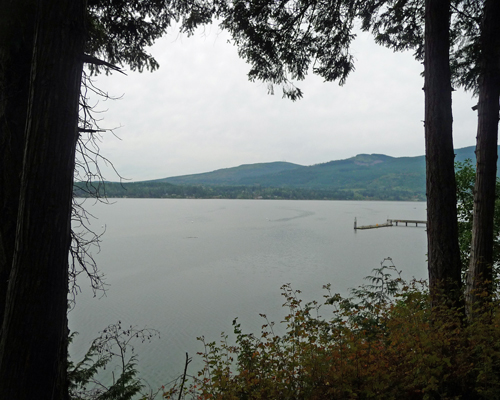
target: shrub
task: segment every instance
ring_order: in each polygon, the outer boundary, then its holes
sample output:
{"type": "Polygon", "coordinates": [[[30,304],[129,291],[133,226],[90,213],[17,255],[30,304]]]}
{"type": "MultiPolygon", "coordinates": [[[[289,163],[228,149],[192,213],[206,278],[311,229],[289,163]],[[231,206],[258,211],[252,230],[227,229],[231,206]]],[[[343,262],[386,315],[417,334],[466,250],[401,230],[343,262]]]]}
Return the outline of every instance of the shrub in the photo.
{"type": "MultiPolygon", "coordinates": [[[[332,294],[330,286],[325,286],[326,294],[324,304],[313,302],[304,304],[300,298],[300,291],[293,290],[289,284],[282,287],[288,314],[284,320],[285,334],[275,334],[274,325],[262,314],[264,323],[259,336],[243,333],[237,320],[232,321],[235,339],[232,345],[227,335],[222,335],[220,342],[208,342],[201,338],[206,350],[200,354],[205,366],[191,382],[180,397],[198,399],[422,399],[500,399],[500,319],[497,303],[488,303],[472,323],[464,323],[462,310],[443,307],[431,310],[427,287],[424,281],[405,282],[388,258],[368,279],[369,283],[352,290],[350,298],[332,294]]],[[[163,393],[164,398],[179,398],[179,387],[175,385],[163,393]]]]}

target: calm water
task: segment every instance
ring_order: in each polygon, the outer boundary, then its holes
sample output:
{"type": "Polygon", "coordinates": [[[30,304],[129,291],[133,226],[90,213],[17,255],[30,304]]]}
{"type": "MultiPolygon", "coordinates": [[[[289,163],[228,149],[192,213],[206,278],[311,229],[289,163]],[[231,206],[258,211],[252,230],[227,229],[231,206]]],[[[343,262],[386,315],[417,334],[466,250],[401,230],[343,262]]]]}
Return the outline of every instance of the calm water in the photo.
{"type": "MultiPolygon", "coordinates": [[[[280,285],[287,283],[302,291],[305,300],[322,299],[324,284],[331,283],[335,292],[346,293],[347,289],[363,283],[362,279],[386,257],[391,257],[406,278],[426,278],[426,236],[424,227],[396,227],[359,231],[352,230],[355,216],[359,225],[382,223],[388,218],[426,220],[426,203],[403,202],[216,200],[121,199],[110,205],[87,203],[89,211],[99,219],[92,221],[92,227],[99,232],[106,225],[101,251],[95,257],[110,286],[106,297],[94,298],[86,288],[77,298],[77,307],[69,314],[70,330],[80,332],[70,351],[78,358],[103,328],[120,320],[123,324],[153,327],[161,331],[161,337],[150,344],[136,346],[142,371],[152,386],[158,386],[169,381],[182,371],[186,351],[193,355],[202,348],[196,337],[203,335],[210,340],[218,340],[222,331],[230,333],[232,320],[237,316],[245,331],[259,332],[262,321],[257,314],[264,313],[278,323],[286,313],[281,307],[280,285]]],[[[195,360],[188,371],[194,374],[199,365],[195,360]]]]}

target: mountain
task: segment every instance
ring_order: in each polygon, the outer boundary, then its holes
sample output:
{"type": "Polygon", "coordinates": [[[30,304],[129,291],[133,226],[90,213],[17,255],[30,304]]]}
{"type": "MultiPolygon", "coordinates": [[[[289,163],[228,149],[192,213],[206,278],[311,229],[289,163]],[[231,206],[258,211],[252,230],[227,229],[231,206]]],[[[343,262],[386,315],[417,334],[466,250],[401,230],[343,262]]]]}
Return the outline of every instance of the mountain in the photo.
{"type": "MultiPolygon", "coordinates": [[[[181,185],[230,186],[255,186],[283,188],[284,187],[293,188],[335,190],[397,190],[414,192],[420,195],[425,193],[425,156],[409,157],[392,157],[381,154],[361,154],[344,160],[338,160],[310,166],[280,162],[242,165],[238,167],[222,169],[211,172],[205,173],[165,178],[158,181],[181,185]]],[[[468,158],[475,160],[475,146],[471,146],[455,150],[456,160],[462,162],[468,158]]]]}
{"type": "Polygon", "coordinates": [[[290,171],[298,168],[302,168],[303,166],[296,164],[284,162],[272,162],[266,163],[247,164],[236,167],[220,169],[212,172],[188,175],[167,178],[155,180],[157,182],[166,182],[174,184],[191,185],[223,185],[227,186],[242,185],[241,180],[246,179],[250,181],[254,180],[258,180],[262,177],[275,174],[286,171],[290,171]]]}
{"type": "MultiPolygon", "coordinates": [[[[100,194],[110,197],[175,198],[254,198],[277,199],[332,199],[355,200],[367,199],[376,200],[425,200],[425,156],[409,157],[393,157],[381,154],[360,154],[354,157],[308,166],[284,162],[248,164],[204,173],[172,177],[149,181],[126,183],[106,183],[105,188],[99,188],[100,194]]],[[[455,149],[455,160],[461,162],[467,159],[475,161],[474,146],[455,149]]],[[[84,184],[75,184],[76,196],[87,196],[84,184]]]]}
{"type": "Polygon", "coordinates": [[[306,167],[302,167],[289,171],[284,171],[264,176],[251,180],[243,177],[239,182],[244,185],[258,184],[269,187],[286,187],[316,189],[373,189],[377,190],[386,189],[398,190],[425,191],[425,161],[423,156],[417,157],[408,157],[396,158],[380,154],[361,154],[351,158],[306,167]]]}

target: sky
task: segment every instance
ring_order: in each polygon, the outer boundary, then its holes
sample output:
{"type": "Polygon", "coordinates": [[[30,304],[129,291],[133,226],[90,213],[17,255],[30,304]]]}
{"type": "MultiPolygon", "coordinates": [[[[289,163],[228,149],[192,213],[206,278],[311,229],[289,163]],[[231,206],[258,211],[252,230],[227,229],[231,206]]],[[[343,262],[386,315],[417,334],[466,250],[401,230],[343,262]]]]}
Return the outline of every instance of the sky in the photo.
{"type": "MultiPolygon", "coordinates": [[[[296,85],[304,91],[304,98],[295,102],[282,98],[281,89],[276,87],[275,95],[269,95],[266,83],[247,81],[249,66],[238,56],[236,47],[228,42],[229,37],[214,26],[196,32],[191,38],[171,31],[149,50],[161,65],[158,71],[138,73],[124,69],[127,76],[117,73],[95,77],[95,84],[111,96],[121,98],[117,101],[90,99],[99,112],[100,127],[114,130],[102,133],[101,154],[111,161],[121,176],[132,182],[205,172],[247,164],[278,161],[309,165],[349,158],[362,153],[378,153],[396,157],[424,155],[425,151],[423,122],[424,116],[423,65],[415,60],[411,52],[397,53],[375,44],[370,34],[360,33],[352,46],[356,68],[343,87],[311,74],[296,85]]],[[[477,115],[470,108],[477,103],[471,94],[459,90],[453,93],[454,133],[454,147],[458,148],[475,145],[477,115]]],[[[106,180],[116,181],[120,179],[109,167],[101,165],[106,180]]]]}

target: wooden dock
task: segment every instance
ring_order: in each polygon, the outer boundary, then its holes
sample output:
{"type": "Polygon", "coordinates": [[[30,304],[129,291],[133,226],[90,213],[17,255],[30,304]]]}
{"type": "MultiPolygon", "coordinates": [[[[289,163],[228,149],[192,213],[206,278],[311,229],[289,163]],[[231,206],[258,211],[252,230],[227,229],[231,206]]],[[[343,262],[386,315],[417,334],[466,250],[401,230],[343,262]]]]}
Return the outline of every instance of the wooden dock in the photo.
{"type": "Polygon", "coordinates": [[[389,220],[387,221],[392,223],[390,224],[396,224],[394,225],[398,226],[398,223],[405,223],[405,226],[408,226],[408,224],[415,224],[415,225],[417,228],[419,224],[423,225],[427,225],[427,221],[417,220],[408,220],[396,219],[393,219],[389,220]]]}
{"type": "Polygon", "coordinates": [[[395,219],[389,219],[384,223],[372,225],[357,226],[357,220],[355,217],[354,224],[354,229],[357,230],[372,229],[385,227],[398,226],[398,224],[402,224],[404,223],[407,227],[409,223],[412,227],[414,223],[417,228],[419,224],[427,225],[427,221],[417,220],[395,219]]]}

